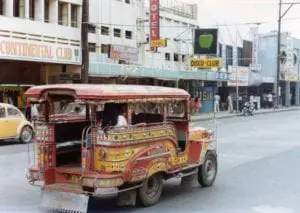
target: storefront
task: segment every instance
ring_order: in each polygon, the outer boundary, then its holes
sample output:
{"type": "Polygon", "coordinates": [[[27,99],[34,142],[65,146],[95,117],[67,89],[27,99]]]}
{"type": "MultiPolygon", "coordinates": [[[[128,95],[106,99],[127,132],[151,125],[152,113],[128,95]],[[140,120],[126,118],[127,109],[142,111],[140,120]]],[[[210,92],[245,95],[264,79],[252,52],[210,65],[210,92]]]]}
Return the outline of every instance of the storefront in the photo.
{"type": "Polygon", "coordinates": [[[0,102],[9,103],[22,108],[26,105],[23,95],[27,88],[33,85],[66,82],[73,82],[73,79],[77,80],[80,79],[81,55],[80,46],[73,46],[70,44],[60,44],[53,42],[44,42],[31,40],[10,38],[0,36],[0,102]]]}

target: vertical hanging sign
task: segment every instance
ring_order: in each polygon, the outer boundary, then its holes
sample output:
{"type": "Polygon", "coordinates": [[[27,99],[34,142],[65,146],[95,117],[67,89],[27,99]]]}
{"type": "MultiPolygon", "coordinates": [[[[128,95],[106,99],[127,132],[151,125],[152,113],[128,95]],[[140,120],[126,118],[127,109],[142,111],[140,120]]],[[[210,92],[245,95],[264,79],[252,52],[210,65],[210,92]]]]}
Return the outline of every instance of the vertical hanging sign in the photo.
{"type": "MultiPolygon", "coordinates": [[[[160,37],[160,30],[159,25],[160,21],[159,14],[159,0],[150,0],[150,45],[152,40],[158,40],[160,37]]],[[[154,47],[151,47],[152,52],[153,51],[155,51],[158,49],[154,47]]]]}

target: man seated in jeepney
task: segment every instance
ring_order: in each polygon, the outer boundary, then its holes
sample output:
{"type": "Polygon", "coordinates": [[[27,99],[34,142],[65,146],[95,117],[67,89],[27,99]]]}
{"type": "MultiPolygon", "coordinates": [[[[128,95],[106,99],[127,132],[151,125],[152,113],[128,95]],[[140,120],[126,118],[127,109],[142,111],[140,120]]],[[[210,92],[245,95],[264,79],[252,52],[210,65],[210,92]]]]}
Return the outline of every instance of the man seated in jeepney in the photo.
{"type": "Polygon", "coordinates": [[[118,113],[117,124],[116,123],[115,127],[127,126],[128,124],[126,116],[125,118],[126,114],[126,109],[127,105],[122,105],[124,106],[121,106],[118,113]]]}

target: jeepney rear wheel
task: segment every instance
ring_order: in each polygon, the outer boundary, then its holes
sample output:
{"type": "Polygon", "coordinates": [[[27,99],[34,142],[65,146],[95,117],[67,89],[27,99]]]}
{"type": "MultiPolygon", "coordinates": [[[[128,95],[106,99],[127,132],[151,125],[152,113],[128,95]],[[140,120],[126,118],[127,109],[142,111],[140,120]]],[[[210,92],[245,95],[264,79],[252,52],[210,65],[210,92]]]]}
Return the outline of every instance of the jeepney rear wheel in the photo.
{"type": "Polygon", "coordinates": [[[212,186],[216,178],[218,169],[217,158],[217,156],[215,152],[213,151],[208,151],[206,154],[206,156],[203,164],[199,167],[198,174],[198,180],[199,184],[203,187],[208,187],[212,186]]]}
{"type": "Polygon", "coordinates": [[[138,189],[138,199],[142,205],[146,207],[149,206],[156,204],[159,200],[161,196],[163,189],[163,178],[161,174],[155,174],[150,177],[144,182],[143,186],[138,189]]]}

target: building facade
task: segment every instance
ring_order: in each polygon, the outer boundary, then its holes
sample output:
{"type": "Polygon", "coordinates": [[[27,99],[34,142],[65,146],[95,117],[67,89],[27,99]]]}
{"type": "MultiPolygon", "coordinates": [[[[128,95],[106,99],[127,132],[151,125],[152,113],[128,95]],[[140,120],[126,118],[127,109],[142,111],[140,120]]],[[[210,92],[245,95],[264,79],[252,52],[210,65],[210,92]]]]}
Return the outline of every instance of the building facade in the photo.
{"type": "MultiPolygon", "coordinates": [[[[299,61],[300,51],[300,39],[294,38],[288,33],[282,33],[281,37],[280,56],[280,71],[279,78],[280,85],[279,94],[281,103],[283,106],[298,105],[300,104],[300,77],[300,65],[299,61]]],[[[263,84],[268,84],[268,91],[274,92],[274,84],[277,79],[277,34],[276,30],[266,34],[259,35],[259,62],[262,66],[261,75],[263,84]]]]}
{"type": "Polygon", "coordinates": [[[53,83],[62,82],[79,77],[76,73],[80,73],[81,67],[81,10],[82,0],[76,0],[0,0],[0,98],[0,102],[10,102],[20,107],[25,103],[22,103],[22,95],[23,91],[27,86],[45,83],[53,83]]]}
{"type": "MultiPolygon", "coordinates": [[[[125,83],[142,84],[159,85],[175,87],[180,87],[190,91],[194,95],[198,95],[203,91],[197,91],[201,88],[195,89],[197,86],[204,87],[203,83],[207,81],[214,82],[213,87],[217,86],[217,81],[224,81],[216,78],[216,73],[210,70],[199,70],[190,68],[190,61],[194,56],[193,40],[194,36],[194,30],[198,28],[197,11],[197,4],[185,4],[175,1],[160,1],[159,20],[159,29],[160,33],[159,37],[167,40],[167,46],[159,48],[155,52],[151,51],[150,44],[150,18],[149,1],[131,0],[112,0],[110,1],[102,0],[92,2],[90,12],[91,32],[89,36],[90,46],[90,72],[91,82],[110,83],[125,83]],[[121,14],[118,16],[112,16],[116,13],[121,14]]],[[[211,88],[207,91],[210,95],[203,95],[212,103],[214,90],[211,88]]]]}

